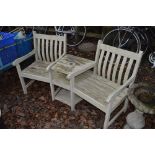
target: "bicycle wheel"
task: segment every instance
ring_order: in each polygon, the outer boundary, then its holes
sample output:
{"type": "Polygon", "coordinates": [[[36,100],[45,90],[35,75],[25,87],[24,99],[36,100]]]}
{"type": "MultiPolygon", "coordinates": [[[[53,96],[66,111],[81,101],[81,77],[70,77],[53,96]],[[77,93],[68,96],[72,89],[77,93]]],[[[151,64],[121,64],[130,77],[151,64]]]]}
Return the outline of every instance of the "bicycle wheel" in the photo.
{"type": "Polygon", "coordinates": [[[86,27],[84,26],[56,26],[55,29],[57,35],[60,35],[67,34],[67,45],[73,47],[71,46],[76,46],[80,44],[84,39],[86,34],[86,27]]]}
{"type": "Polygon", "coordinates": [[[139,52],[141,48],[141,44],[138,36],[134,31],[131,30],[133,29],[120,28],[116,28],[118,29],[115,29],[107,33],[103,39],[103,43],[106,44],[116,47],[131,51],[138,53],[139,52]]]}
{"type": "Polygon", "coordinates": [[[149,54],[149,62],[153,64],[155,63],[155,52],[153,52],[149,54]]]}

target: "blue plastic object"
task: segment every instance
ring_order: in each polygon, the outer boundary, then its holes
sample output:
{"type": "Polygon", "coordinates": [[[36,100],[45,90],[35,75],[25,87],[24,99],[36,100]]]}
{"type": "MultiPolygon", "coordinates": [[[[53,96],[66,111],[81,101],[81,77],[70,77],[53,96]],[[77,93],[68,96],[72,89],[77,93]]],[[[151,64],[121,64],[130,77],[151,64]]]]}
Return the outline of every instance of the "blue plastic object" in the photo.
{"type": "Polygon", "coordinates": [[[0,70],[4,69],[5,68],[6,68],[11,65],[11,62],[15,60],[17,58],[17,54],[16,49],[15,42],[14,38],[16,34],[15,33],[13,34],[2,32],[0,32],[1,37],[2,35],[2,40],[0,40],[0,70]]]}
{"type": "Polygon", "coordinates": [[[16,59],[22,56],[23,56],[31,51],[32,51],[33,47],[33,38],[32,33],[27,35],[24,39],[14,39],[17,34],[18,33],[12,33],[0,32],[0,38],[1,36],[2,40],[0,40],[0,71],[6,70],[12,66],[12,62],[16,59]]]}
{"type": "Polygon", "coordinates": [[[30,52],[31,50],[32,52],[33,46],[33,38],[32,33],[28,35],[27,34],[26,38],[22,39],[17,39],[16,41],[17,53],[17,57],[20,57],[30,52]]]}

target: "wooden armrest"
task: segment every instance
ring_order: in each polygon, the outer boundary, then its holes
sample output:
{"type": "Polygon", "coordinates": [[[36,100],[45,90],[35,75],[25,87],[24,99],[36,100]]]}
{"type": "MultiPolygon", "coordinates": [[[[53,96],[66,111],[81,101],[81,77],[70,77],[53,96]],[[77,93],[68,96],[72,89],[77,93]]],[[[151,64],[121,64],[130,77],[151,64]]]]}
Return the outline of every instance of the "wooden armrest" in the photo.
{"type": "Polygon", "coordinates": [[[55,61],[51,63],[46,67],[46,71],[49,71],[51,68],[52,67],[55,65],[56,61],[55,61]]]}
{"type": "Polygon", "coordinates": [[[18,58],[14,61],[13,61],[12,65],[15,66],[20,63],[27,59],[36,53],[35,52],[34,50],[29,53],[19,58],[18,58]]]}
{"type": "Polygon", "coordinates": [[[90,69],[94,67],[95,65],[95,61],[94,63],[88,64],[84,67],[82,68],[77,69],[76,71],[71,73],[67,75],[67,79],[71,79],[76,76],[77,76],[82,73],[85,72],[90,69]]]}
{"type": "Polygon", "coordinates": [[[111,94],[109,95],[106,101],[106,102],[110,102],[116,98],[114,97],[116,97],[127,87],[134,81],[136,76],[133,76],[131,77],[122,85],[115,91],[111,94]]]}
{"type": "Polygon", "coordinates": [[[65,54],[62,55],[62,56],[55,61],[51,63],[46,67],[46,71],[48,71],[61,59],[65,54]]]}

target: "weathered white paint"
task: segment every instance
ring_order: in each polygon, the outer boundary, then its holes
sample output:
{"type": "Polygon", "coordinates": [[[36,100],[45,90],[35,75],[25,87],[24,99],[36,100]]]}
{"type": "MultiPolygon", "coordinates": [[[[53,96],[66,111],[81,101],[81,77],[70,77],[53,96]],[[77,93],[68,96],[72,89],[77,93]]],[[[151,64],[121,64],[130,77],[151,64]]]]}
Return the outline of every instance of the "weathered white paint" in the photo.
{"type": "Polygon", "coordinates": [[[132,85],[134,82],[141,59],[143,52],[135,53],[117,48],[102,44],[101,39],[98,43],[95,61],[88,60],[70,55],[66,55],[57,61],[51,68],[53,75],[53,80],[49,81],[56,85],[66,89],[70,91],[71,96],[71,104],[69,103],[73,111],[75,103],[74,97],[74,93],[87,101],[101,110],[106,114],[103,128],[108,128],[118,117],[121,113],[126,111],[128,103],[127,94],[128,87],[132,85]],[[123,108],[119,111],[111,119],[111,113],[125,100],[123,108]],[[94,72],[89,70],[90,68],[94,68],[94,72]],[[59,72],[59,74],[56,74],[56,71],[59,72]],[[132,64],[135,63],[135,65],[132,64]]]}
{"type": "Polygon", "coordinates": [[[56,61],[56,63],[50,66],[47,70],[48,70],[50,75],[50,79],[51,91],[54,91],[54,93],[52,93],[53,98],[54,98],[61,101],[62,102],[68,104],[73,112],[75,109],[75,104],[77,104],[80,100],[81,102],[81,98],[80,98],[75,94],[74,90],[75,86],[74,77],[91,68],[94,67],[95,63],[95,62],[90,60],[75,56],[68,54],[65,55],[56,61]],[[63,88],[61,91],[61,93],[55,94],[56,90],[54,90],[54,85],[61,87],[59,88],[63,88]]]}
{"type": "Polygon", "coordinates": [[[106,45],[102,44],[102,41],[99,41],[98,44],[96,56],[95,60],[96,64],[94,68],[94,75],[92,71],[88,71],[80,75],[75,77],[75,85],[74,92],[82,98],[86,100],[90,103],[98,108],[107,114],[105,115],[104,128],[108,128],[117,118],[121,113],[126,111],[128,103],[127,94],[128,87],[132,85],[133,84],[136,77],[137,72],[142,56],[142,52],[137,53],[139,54],[106,45]],[[125,100],[123,108],[111,118],[111,113],[125,100]],[[136,64],[132,67],[133,62],[136,64]]]}
{"type": "MultiPolygon", "coordinates": [[[[66,104],[70,106],[71,106],[71,99],[70,101],[71,97],[71,94],[69,90],[64,89],[60,89],[60,91],[57,91],[59,92],[55,95],[55,99],[61,101],[61,102],[66,104]]],[[[74,97],[74,103],[76,104],[82,100],[82,98],[81,98],[75,94],[74,97]]],[[[72,110],[74,110],[73,108],[72,110]]]]}
{"type": "Polygon", "coordinates": [[[49,77],[48,68],[55,62],[59,59],[66,54],[66,35],[62,36],[51,35],[39,34],[35,33],[37,32],[33,32],[34,47],[33,51],[22,57],[17,59],[13,62],[13,65],[15,65],[17,69],[17,70],[21,83],[24,93],[25,94],[27,94],[27,87],[31,85],[34,82],[30,82],[30,83],[26,85],[24,78],[28,78],[31,79],[45,82],[49,83],[49,77]],[[20,65],[20,63],[29,58],[34,55],[35,55],[35,61],[30,65],[25,68],[26,69],[21,70],[20,65]],[[52,43],[55,42],[55,44],[52,43]],[[63,47],[60,46],[64,45],[63,46],[63,47]]]}
{"type": "Polygon", "coordinates": [[[58,99],[70,105],[73,111],[76,103],[80,101],[79,97],[83,98],[107,114],[105,116],[104,128],[108,128],[117,118],[119,115],[127,109],[128,100],[126,98],[127,94],[128,87],[134,83],[141,59],[143,52],[135,53],[117,48],[102,44],[102,41],[99,41],[98,44],[96,56],[95,61],[90,60],[66,54],[66,37],[53,36],[37,34],[33,33],[36,40],[34,43],[36,43],[34,51],[29,54],[28,55],[16,60],[13,65],[16,65],[18,73],[20,78],[24,93],[27,93],[26,86],[23,80],[24,77],[32,79],[46,82],[50,83],[52,96],[52,99],[58,99]],[[18,64],[34,54],[36,55],[37,60],[22,71],[18,64]],[[111,118],[111,113],[126,99],[125,104],[121,110],[111,118]],[[54,85],[64,88],[60,91],[54,90],[54,85]],[[88,69],[94,68],[94,73],[88,69]],[[43,42],[40,44],[40,40],[47,40],[43,42]],[[46,43],[48,39],[49,43],[46,43]],[[47,48],[49,44],[50,48],[47,48]],[[46,48],[40,47],[45,46],[46,48]],[[50,54],[48,50],[50,49],[50,54]],[[77,100],[77,95],[79,96],[77,100]],[[62,48],[59,47],[62,45],[62,48]],[[63,49],[63,52],[60,50],[63,49]]]}

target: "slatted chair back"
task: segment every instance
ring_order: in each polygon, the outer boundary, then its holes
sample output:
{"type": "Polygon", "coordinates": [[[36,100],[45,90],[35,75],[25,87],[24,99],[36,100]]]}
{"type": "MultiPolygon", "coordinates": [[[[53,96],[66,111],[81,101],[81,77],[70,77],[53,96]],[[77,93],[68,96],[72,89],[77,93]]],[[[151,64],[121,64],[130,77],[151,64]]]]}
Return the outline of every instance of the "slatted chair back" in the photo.
{"type": "Polygon", "coordinates": [[[36,51],[35,56],[36,60],[39,61],[52,62],[56,60],[64,54],[66,54],[66,35],[62,36],[50,35],[42,34],[38,34],[34,31],[33,30],[33,35],[34,47],[35,53],[36,51]]]}
{"type": "Polygon", "coordinates": [[[107,45],[103,44],[101,40],[98,43],[98,44],[95,61],[96,61],[95,71],[94,69],[95,74],[102,76],[107,79],[116,83],[120,85],[124,84],[124,82],[128,80],[132,75],[136,75],[137,73],[140,62],[143,52],[141,51],[138,53],[136,53],[121,49],[107,45]]]}

